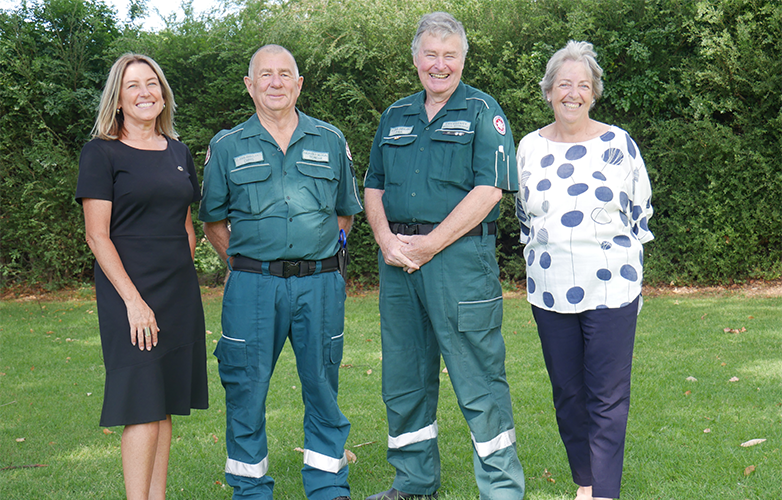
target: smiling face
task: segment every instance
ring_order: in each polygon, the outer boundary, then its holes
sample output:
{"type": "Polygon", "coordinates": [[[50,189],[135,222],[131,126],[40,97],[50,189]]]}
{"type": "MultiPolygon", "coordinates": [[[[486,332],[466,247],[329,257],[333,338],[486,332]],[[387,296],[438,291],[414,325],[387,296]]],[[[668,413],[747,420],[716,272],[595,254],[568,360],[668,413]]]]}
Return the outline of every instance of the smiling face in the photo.
{"type": "Polygon", "coordinates": [[[564,62],[555,77],[551,91],[548,92],[547,97],[551,104],[554,112],[556,121],[571,124],[589,120],[589,111],[594,97],[592,76],[585,62],[569,60],[564,62]]]}
{"type": "Polygon", "coordinates": [[[294,112],[295,106],[302,87],[303,77],[297,75],[293,58],[286,50],[270,51],[264,50],[255,55],[253,70],[254,74],[244,78],[246,87],[254,102],[258,113],[265,115],[290,112],[294,112]]]}
{"type": "Polygon", "coordinates": [[[456,89],[460,81],[464,65],[464,57],[461,38],[457,35],[450,35],[444,39],[437,35],[430,33],[425,33],[421,38],[420,48],[414,59],[414,64],[418,71],[419,78],[426,92],[427,101],[442,102],[448,99],[456,89]]]}
{"type": "Polygon", "coordinates": [[[150,66],[143,62],[134,62],[126,67],[122,80],[119,96],[118,108],[122,109],[124,119],[123,126],[126,127],[130,125],[142,126],[150,124],[154,126],[158,115],[162,112],[165,101],[162,96],[162,88],[156,74],[150,66]]]}

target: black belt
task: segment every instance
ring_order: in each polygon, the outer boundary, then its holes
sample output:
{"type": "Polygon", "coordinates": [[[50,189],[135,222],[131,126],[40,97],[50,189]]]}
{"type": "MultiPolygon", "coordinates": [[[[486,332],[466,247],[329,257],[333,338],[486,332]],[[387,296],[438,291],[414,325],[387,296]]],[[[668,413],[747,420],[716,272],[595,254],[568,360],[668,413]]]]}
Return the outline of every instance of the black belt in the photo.
{"type": "MultiPolygon", "coordinates": [[[[426,235],[433,231],[436,226],[435,224],[409,224],[389,222],[389,226],[392,233],[396,234],[413,235],[426,235]]],[[[478,225],[462,236],[481,236],[483,233],[482,224],[478,224],[478,225]]],[[[497,229],[496,222],[493,221],[486,223],[488,235],[495,235],[497,229]]]]}
{"type": "Polygon", "coordinates": [[[338,271],[338,262],[337,255],[320,261],[289,261],[281,260],[266,262],[259,261],[245,256],[237,255],[232,258],[232,262],[231,266],[233,270],[265,274],[264,267],[266,265],[269,274],[276,277],[287,278],[294,276],[301,277],[309,276],[318,273],[338,271]],[[317,263],[321,263],[320,270],[317,270],[317,263]]]}

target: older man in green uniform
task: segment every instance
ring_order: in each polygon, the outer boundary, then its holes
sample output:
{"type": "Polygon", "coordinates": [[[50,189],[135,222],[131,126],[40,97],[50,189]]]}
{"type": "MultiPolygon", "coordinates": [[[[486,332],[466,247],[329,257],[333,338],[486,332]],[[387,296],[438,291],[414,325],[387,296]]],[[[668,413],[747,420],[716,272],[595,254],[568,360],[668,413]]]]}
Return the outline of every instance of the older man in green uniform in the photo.
{"type": "Polygon", "coordinates": [[[207,237],[232,270],[225,287],[222,316],[223,333],[216,349],[221,380],[226,392],[227,432],[226,480],[234,489],[233,499],[272,499],[273,481],[267,474],[269,464],[265,424],[265,403],[272,371],[287,337],[296,356],[305,407],[304,426],[305,437],[302,474],[306,496],[312,500],[349,499],[348,468],[344,448],[350,425],[337,405],[338,373],[343,346],[345,283],[337,268],[340,234],[349,231],[353,215],[362,209],[349,150],[342,132],[329,124],[309,117],[294,107],[303,83],[293,56],[285,48],[274,45],[261,47],[252,57],[245,83],[257,110],[248,121],[216,135],[211,141],[206,160],[202,201],[199,214],[207,237]]]}
{"type": "Polygon", "coordinates": [[[468,45],[464,29],[449,13],[435,13],[423,16],[412,44],[412,54],[424,91],[394,103],[384,112],[372,147],[365,189],[366,213],[379,246],[381,327],[383,347],[383,396],[388,416],[388,460],[397,470],[391,490],[370,496],[368,500],[436,498],[440,482],[440,471],[436,414],[441,353],[461,408],[471,430],[474,452],[474,469],[482,500],[520,500],[524,494],[524,474],[517,455],[510,395],[504,368],[505,347],[501,333],[502,295],[495,255],[496,224],[502,192],[518,190],[513,139],[502,109],[490,96],[460,82],[468,45]]]}

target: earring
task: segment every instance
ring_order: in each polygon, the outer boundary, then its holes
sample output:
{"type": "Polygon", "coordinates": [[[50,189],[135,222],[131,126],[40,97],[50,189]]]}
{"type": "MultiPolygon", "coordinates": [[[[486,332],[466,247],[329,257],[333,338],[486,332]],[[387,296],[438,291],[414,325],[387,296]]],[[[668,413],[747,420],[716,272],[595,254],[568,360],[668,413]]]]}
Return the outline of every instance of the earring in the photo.
{"type": "Polygon", "coordinates": [[[119,115],[121,110],[121,108],[117,108],[116,110],[116,114],[119,115]]]}
{"type": "Polygon", "coordinates": [[[163,107],[164,110],[166,108],[166,104],[164,102],[163,107]]]}

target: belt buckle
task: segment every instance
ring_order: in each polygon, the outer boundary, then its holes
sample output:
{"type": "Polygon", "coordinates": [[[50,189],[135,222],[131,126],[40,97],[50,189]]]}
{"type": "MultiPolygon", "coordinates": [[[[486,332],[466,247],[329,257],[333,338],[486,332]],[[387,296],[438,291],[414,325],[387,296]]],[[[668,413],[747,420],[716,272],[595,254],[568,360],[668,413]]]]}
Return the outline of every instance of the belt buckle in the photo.
{"type": "Polygon", "coordinates": [[[297,276],[300,271],[300,262],[282,261],[282,272],[283,278],[288,278],[292,276],[297,276]]]}

